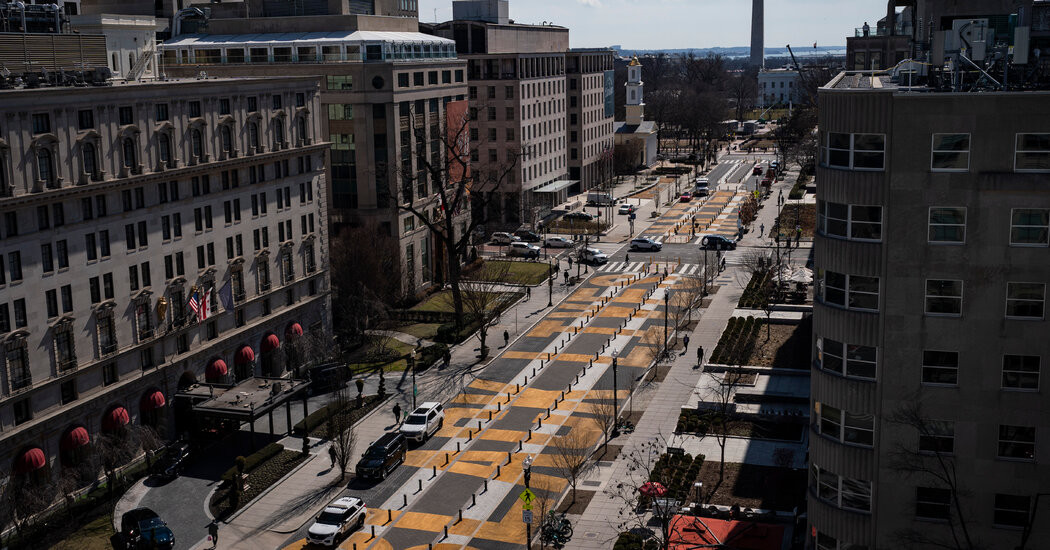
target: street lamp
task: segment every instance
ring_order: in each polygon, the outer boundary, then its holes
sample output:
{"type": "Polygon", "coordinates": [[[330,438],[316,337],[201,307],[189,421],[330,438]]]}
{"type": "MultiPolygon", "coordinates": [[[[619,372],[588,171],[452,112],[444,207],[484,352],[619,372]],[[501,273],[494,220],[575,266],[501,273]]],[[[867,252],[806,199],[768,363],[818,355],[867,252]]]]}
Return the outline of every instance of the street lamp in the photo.
{"type": "Polygon", "coordinates": [[[407,366],[411,372],[412,378],[412,406],[414,410],[416,407],[416,397],[417,391],[415,361],[416,363],[415,354],[415,349],[407,357],[407,366]]]}
{"type": "MultiPolygon", "coordinates": [[[[533,456],[530,454],[524,459],[522,464],[523,468],[523,479],[526,492],[530,489],[531,466],[533,461],[533,456]]],[[[531,549],[532,532],[531,529],[531,522],[526,522],[526,548],[531,549]]]]}
{"type": "Polygon", "coordinates": [[[552,297],[554,282],[556,276],[556,272],[554,268],[552,263],[550,266],[550,272],[548,280],[549,294],[548,307],[552,307],[552,297]]]}
{"type": "Polygon", "coordinates": [[[665,307],[664,316],[664,354],[668,356],[670,355],[668,347],[669,341],[668,320],[669,304],[669,300],[671,293],[670,287],[665,289],[664,303],[665,307]]]}
{"type": "Polygon", "coordinates": [[[618,418],[619,407],[618,404],[618,387],[617,378],[618,355],[619,351],[614,349],[611,353],[612,358],[613,380],[613,395],[615,416],[616,420],[614,424],[613,431],[614,436],[616,435],[619,423],[618,418]]]}

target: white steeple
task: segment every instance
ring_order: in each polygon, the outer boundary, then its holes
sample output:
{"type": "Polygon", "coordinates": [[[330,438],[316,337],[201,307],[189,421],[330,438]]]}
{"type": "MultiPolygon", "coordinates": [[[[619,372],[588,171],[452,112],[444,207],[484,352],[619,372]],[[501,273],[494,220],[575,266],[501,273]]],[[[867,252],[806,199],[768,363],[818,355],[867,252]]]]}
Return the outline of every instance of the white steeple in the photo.
{"type": "Polygon", "coordinates": [[[644,103],[643,99],[644,85],[642,81],[641,72],[642,67],[636,55],[628,65],[628,72],[626,86],[626,124],[629,126],[639,126],[644,120],[644,103]]]}

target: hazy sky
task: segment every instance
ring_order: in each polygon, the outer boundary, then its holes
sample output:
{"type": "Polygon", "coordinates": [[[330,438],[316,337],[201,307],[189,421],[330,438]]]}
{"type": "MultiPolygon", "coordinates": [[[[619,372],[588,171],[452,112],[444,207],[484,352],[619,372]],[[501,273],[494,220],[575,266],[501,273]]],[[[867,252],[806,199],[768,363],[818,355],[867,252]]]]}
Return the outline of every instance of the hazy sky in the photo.
{"type": "MultiPolygon", "coordinates": [[[[725,46],[749,46],[751,2],[747,0],[510,0],[510,17],[520,23],[538,23],[546,21],[569,27],[571,47],[594,47],[620,44],[626,49],[662,49],[725,46]]],[[[787,44],[812,47],[814,42],[824,46],[845,46],[845,37],[867,20],[874,28],[875,21],[885,14],[885,2],[868,0],[765,0],[765,46],[782,47],[787,44]]],[[[432,23],[436,7],[439,22],[452,18],[451,0],[419,0],[420,20],[432,23]]]]}

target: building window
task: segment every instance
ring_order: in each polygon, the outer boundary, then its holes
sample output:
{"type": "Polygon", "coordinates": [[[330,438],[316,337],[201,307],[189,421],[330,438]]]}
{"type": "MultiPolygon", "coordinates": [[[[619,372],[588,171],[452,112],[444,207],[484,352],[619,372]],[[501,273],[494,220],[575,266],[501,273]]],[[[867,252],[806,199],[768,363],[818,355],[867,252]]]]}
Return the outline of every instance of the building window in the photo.
{"type": "Polygon", "coordinates": [[[1017,527],[1025,528],[1029,525],[1030,503],[1030,497],[1025,495],[995,494],[994,505],[993,524],[998,526],[1017,527]]]}
{"type": "Polygon", "coordinates": [[[950,454],[954,452],[954,423],[949,421],[925,420],[919,428],[918,451],[925,453],[937,453],[950,454]]]}
{"type": "Polygon", "coordinates": [[[201,116],[201,105],[200,101],[189,101],[189,116],[192,118],[197,118],[201,116]]]}
{"type": "Polygon", "coordinates": [[[7,372],[11,391],[15,391],[30,387],[32,385],[32,381],[27,350],[27,344],[24,338],[17,338],[8,342],[5,346],[5,355],[7,366],[7,372]]]}
{"type": "Polygon", "coordinates": [[[161,131],[158,135],[158,149],[160,161],[168,165],[171,163],[171,155],[170,140],[167,134],[161,131]]]}
{"type": "Polygon", "coordinates": [[[1044,314],[1045,284],[1039,283],[1007,282],[1006,317],[1013,319],[1041,320],[1044,314]]]}
{"type": "Polygon", "coordinates": [[[915,517],[921,519],[948,520],[951,515],[951,491],[948,489],[921,487],[916,487],[916,502],[915,517]]]}
{"type": "Polygon", "coordinates": [[[255,149],[259,148],[258,133],[258,124],[254,122],[250,122],[248,125],[248,135],[249,147],[255,149]]]}
{"type": "Polygon", "coordinates": [[[932,137],[932,149],[931,170],[937,172],[963,172],[968,171],[969,165],[970,134],[966,133],[955,134],[945,133],[935,133],[932,137]]]}
{"type": "Polygon", "coordinates": [[[167,121],[169,118],[168,108],[168,104],[164,103],[159,103],[155,105],[155,118],[157,122],[163,121],[167,121]]]}
{"type": "Polygon", "coordinates": [[[46,148],[40,148],[37,153],[37,160],[39,179],[49,186],[53,185],[54,181],[54,175],[51,151],[46,148]]]}
{"type": "Polygon", "coordinates": [[[78,398],[78,394],[76,386],[76,379],[72,379],[64,382],[60,385],[61,401],[63,405],[73,402],[78,398]]]}
{"type": "Polygon", "coordinates": [[[202,143],[202,136],[199,129],[193,129],[190,131],[191,139],[191,154],[199,160],[202,159],[203,154],[202,143]]]}
{"type": "Polygon", "coordinates": [[[925,315],[952,316],[961,316],[961,310],[963,298],[963,282],[959,280],[927,280],[925,295],[925,315]]]}
{"type": "Polygon", "coordinates": [[[96,321],[98,334],[99,348],[99,352],[101,356],[107,355],[113,353],[117,350],[117,344],[113,317],[110,315],[99,315],[96,321]]]}
{"type": "Polygon", "coordinates": [[[954,244],[961,244],[965,242],[966,219],[966,207],[930,207],[929,212],[929,231],[928,239],[931,243],[954,244]]]}
{"type": "Polygon", "coordinates": [[[78,129],[83,130],[94,129],[93,113],[90,109],[78,111],[78,129]]]}
{"type": "Polygon", "coordinates": [[[873,447],[874,437],[874,415],[855,415],[820,402],[814,402],[815,414],[820,421],[816,424],[820,433],[840,442],[869,447],[873,447]]]}
{"type": "Polygon", "coordinates": [[[55,329],[54,334],[55,357],[57,365],[59,371],[64,371],[75,368],[77,364],[72,327],[72,323],[67,323],[63,322],[55,329]]]}
{"type": "Polygon", "coordinates": [[[1004,355],[1002,371],[1002,388],[1020,390],[1039,390],[1040,356],[1004,355]]]}
{"type": "Polygon", "coordinates": [[[107,386],[117,382],[119,380],[117,368],[115,363],[110,363],[102,366],[103,382],[104,386],[107,386]]]}
{"type": "Polygon", "coordinates": [[[1022,172],[1050,172],[1050,133],[1028,134],[1018,133],[1016,137],[1015,160],[1015,171],[1022,172]]]}
{"type": "Polygon", "coordinates": [[[230,129],[228,125],[224,125],[220,127],[220,137],[222,149],[224,152],[229,153],[232,151],[232,139],[230,129]]]}
{"type": "Polygon", "coordinates": [[[821,201],[818,207],[819,215],[819,228],[822,233],[829,236],[841,237],[853,240],[870,241],[881,241],[882,217],[882,206],[871,206],[851,205],[821,201]]]}
{"type": "Polygon", "coordinates": [[[20,425],[32,419],[32,409],[30,399],[26,398],[16,402],[13,405],[14,419],[15,425],[20,425]]]}
{"type": "Polygon", "coordinates": [[[49,114],[45,113],[38,113],[32,115],[33,134],[39,134],[51,132],[49,114]]]}
{"type": "Polygon", "coordinates": [[[877,347],[847,344],[826,338],[822,338],[817,341],[818,349],[818,358],[822,369],[853,377],[875,380],[877,371],[877,347]]]}
{"type": "Polygon", "coordinates": [[[855,170],[883,170],[885,161],[885,134],[858,134],[832,133],[825,133],[825,140],[823,158],[825,165],[832,168],[855,170]]]}
{"type": "Polygon", "coordinates": [[[135,170],[136,166],[136,150],[134,142],[131,138],[124,138],[122,142],[123,162],[125,167],[135,170]]]}
{"type": "Polygon", "coordinates": [[[82,151],[83,169],[86,174],[93,179],[98,179],[97,158],[96,148],[93,143],[88,142],[83,144],[82,151]]]}
{"type": "Polygon", "coordinates": [[[927,385],[955,386],[958,382],[958,360],[959,356],[958,352],[929,350],[923,350],[922,383],[927,385]]]}
{"type": "Polygon", "coordinates": [[[1011,209],[1011,227],[1010,244],[1022,246],[1047,246],[1050,241],[1048,237],[1050,233],[1050,209],[1011,209]]]}
{"type": "Polygon", "coordinates": [[[134,123],[134,117],[133,108],[129,106],[122,106],[124,107],[119,107],[118,111],[119,125],[130,125],[134,123]]]}
{"type": "Polygon", "coordinates": [[[1034,460],[1035,456],[1035,427],[1000,425],[999,430],[997,457],[1002,458],[1028,460],[1034,460]]]}
{"type": "Polygon", "coordinates": [[[825,303],[845,308],[866,311],[878,311],[879,303],[879,278],[854,275],[849,275],[827,271],[823,280],[823,299],[825,303]]]}
{"type": "Polygon", "coordinates": [[[811,482],[812,487],[817,493],[818,497],[839,508],[847,509],[865,512],[870,512],[871,506],[871,485],[869,481],[855,479],[837,475],[813,464],[811,472],[812,477],[811,482]]]}

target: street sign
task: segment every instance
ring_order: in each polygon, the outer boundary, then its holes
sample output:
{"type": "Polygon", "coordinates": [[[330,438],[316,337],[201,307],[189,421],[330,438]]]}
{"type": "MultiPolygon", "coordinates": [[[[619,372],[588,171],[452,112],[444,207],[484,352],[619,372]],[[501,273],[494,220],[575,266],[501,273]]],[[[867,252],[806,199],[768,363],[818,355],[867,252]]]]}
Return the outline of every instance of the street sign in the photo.
{"type": "Polygon", "coordinates": [[[531,511],[533,508],[531,504],[523,504],[522,507],[523,510],[527,510],[531,511]]]}
{"type": "Polygon", "coordinates": [[[535,499],[535,495],[530,489],[526,489],[520,493],[519,498],[526,505],[531,505],[531,502],[535,499]]]}
{"type": "Polygon", "coordinates": [[[530,510],[523,510],[523,523],[530,524],[531,524],[533,520],[532,511],[530,510]]]}

